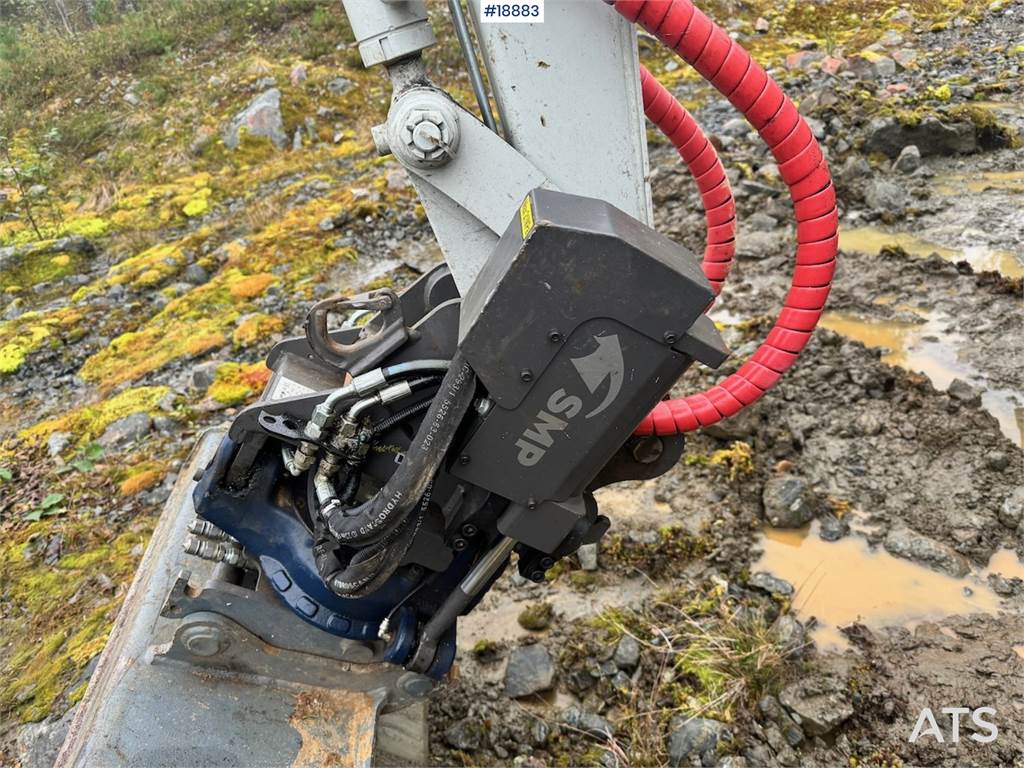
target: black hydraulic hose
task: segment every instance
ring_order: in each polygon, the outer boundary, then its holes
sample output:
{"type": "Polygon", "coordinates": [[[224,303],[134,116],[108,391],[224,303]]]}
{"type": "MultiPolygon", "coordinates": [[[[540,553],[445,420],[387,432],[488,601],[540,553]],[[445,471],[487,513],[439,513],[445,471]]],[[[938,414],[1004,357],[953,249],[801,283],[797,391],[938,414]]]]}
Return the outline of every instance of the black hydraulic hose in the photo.
{"type": "Polygon", "coordinates": [[[337,543],[319,524],[317,542],[313,549],[316,566],[321,577],[330,589],[341,596],[352,598],[365,596],[379,589],[394,573],[401,564],[420,529],[430,502],[430,487],[420,501],[418,513],[381,542],[357,551],[346,563],[337,558],[337,543]]]}
{"type": "Polygon", "coordinates": [[[431,401],[424,400],[399,411],[391,415],[372,425],[371,431],[375,437],[382,434],[401,422],[410,417],[429,408],[431,401]]]}
{"type": "Polygon", "coordinates": [[[321,510],[331,536],[344,545],[374,544],[396,529],[417,505],[431,483],[449,448],[459,425],[471,406],[475,392],[476,377],[461,352],[457,352],[402,463],[385,484],[372,498],[357,507],[347,510],[339,504],[329,504],[321,510]]]}

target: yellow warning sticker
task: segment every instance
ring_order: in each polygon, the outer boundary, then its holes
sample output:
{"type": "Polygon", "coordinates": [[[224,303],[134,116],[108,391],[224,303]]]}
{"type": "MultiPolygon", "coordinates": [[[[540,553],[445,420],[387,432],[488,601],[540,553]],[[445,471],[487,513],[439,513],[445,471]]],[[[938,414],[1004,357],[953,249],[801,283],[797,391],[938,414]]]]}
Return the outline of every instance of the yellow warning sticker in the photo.
{"type": "Polygon", "coordinates": [[[533,229],[534,225],[534,219],[531,196],[527,196],[520,209],[520,217],[522,237],[525,240],[533,229]]]}

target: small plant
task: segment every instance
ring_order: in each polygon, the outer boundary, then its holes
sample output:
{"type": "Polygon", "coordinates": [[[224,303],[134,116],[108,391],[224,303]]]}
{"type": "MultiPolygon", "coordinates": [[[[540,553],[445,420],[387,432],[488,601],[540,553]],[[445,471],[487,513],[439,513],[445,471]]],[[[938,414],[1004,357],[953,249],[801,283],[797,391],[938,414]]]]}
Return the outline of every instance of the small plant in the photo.
{"type": "Polygon", "coordinates": [[[45,517],[49,517],[61,514],[65,509],[59,505],[65,500],[65,495],[61,493],[51,492],[44,497],[40,504],[25,515],[24,519],[28,521],[38,521],[45,517]]]}
{"type": "Polygon", "coordinates": [[[92,471],[95,467],[97,462],[102,459],[105,453],[104,447],[98,443],[92,442],[80,449],[70,464],[73,468],[82,473],[87,473],[92,471]]]}

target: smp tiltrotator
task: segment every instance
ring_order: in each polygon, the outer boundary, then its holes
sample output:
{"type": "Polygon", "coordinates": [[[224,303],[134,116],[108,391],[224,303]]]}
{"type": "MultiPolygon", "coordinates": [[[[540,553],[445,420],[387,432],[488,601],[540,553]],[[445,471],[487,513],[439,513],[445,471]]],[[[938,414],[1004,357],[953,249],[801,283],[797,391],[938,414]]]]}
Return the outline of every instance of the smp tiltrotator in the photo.
{"type": "Polygon", "coordinates": [[[838,213],[827,164],[811,130],[779,87],[739,44],[687,0],[548,0],[542,5],[471,2],[469,23],[458,0],[448,4],[481,114],[473,114],[430,81],[422,55],[435,41],[424,3],[417,0],[344,0],[364,63],[384,66],[394,88],[387,122],[373,129],[375,144],[408,170],[446,260],[400,292],[384,289],[323,300],[309,309],[304,336],[280,342],[268,356],[272,377],[259,400],[237,414],[228,432],[205,437],[193,457],[197,473],[172,496],[61,758],[62,765],[310,765],[329,752],[343,764],[366,765],[375,751],[408,761],[423,760],[422,720],[409,716],[453,665],[457,624],[508,566],[537,582],[550,567],[609,530],[592,492],[611,483],[659,476],[680,459],[684,434],[734,414],[769,390],[805,346],[825,304],[835,264],[838,213]],[[765,140],[791,193],[797,225],[796,264],[784,307],[762,346],[736,372],[705,392],[674,400],[665,396],[694,361],[716,368],[728,354],[707,313],[729,271],[734,251],[735,207],[726,175],[712,144],[678,101],[638,62],[635,23],[679,55],[738,109],[765,140]],[[706,213],[707,237],[703,262],[652,228],[644,115],[673,143],[694,177],[706,213]],[[308,696],[323,704],[310,719],[296,713],[308,696]]]}

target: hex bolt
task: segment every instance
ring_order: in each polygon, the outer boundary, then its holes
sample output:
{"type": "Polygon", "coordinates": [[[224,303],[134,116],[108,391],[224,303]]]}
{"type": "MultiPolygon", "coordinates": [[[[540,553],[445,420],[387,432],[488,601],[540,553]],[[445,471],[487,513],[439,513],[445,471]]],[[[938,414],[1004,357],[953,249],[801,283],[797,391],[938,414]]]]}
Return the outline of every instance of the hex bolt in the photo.
{"type": "Polygon", "coordinates": [[[471,523],[467,523],[462,526],[461,531],[464,536],[469,537],[475,536],[477,534],[478,530],[477,526],[471,523]]]}
{"type": "Polygon", "coordinates": [[[386,141],[387,146],[403,164],[419,168],[432,168],[445,165],[455,156],[459,142],[459,111],[449,98],[434,88],[414,88],[404,93],[393,105],[388,118],[386,137],[374,138],[379,151],[386,141]]]}
{"type": "Polygon", "coordinates": [[[467,541],[461,537],[453,540],[452,546],[455,551],[460,552],[466,549],[467,545],[467,541]]]}
{"type": "Polygon", "coordinates": [[[638,440],[632,448],[631,452],[634,460],[640,464],[650,464],[655,462],[660,458],[664,451],[664,443],[660,438],[654,437],[649,437],[638,440]]]}
{"type": "Polygon", "coordinates": [[[533,372],[529,369],[525,369],[520,372],[520,380],[525,383],[528,383],[532,381],[534,377],[533,372]]]}
{"type": "Polygon", "coordinates": [[[664,333],[663,338],[665,343],[670,345],[675,344],[678,338],[674,332],[668,331],[664,333]]]}
{"type": "Polygon", "coordinates": [[[543,581],[545,576],[544,571],[539,570],[535,570],[529,576],[530,580],[536,583],[543,581]]]}
{"type": "Polygon", "coordinates": [[[561,343],[563,340],[563,336],[559,331],[555,330],[551,330],[548,335],[548,340],[552,343],[561,343]]]}
{"type": "Polygon", "coordinates": [[[493,402],[487,398],[480,398],[475,401],[474,406],[475,409],[480,416],[485,416],[489,413],[493,406],[493,402]]]}
{"type": "Polygon", "coordinates": [[[185,627],[182,634],[182,641],[189,652],[194,655],[207,658],[217,655],[225,650],[228,644],[221,629],[215,626],[207,624],[199,624],[185,627]]]}
{"type": "Polygon", "coordinates": [[[462,465],[468,465],[471,460],[470,456],[466,454],[462,454],[459,458],[459,463],[462,465]]]}
{"type": "Polygon", "coordinates": [[[551,568],[556,562],[550,557],[546,557],[539,560],[540,567],[546,570],[551,568]]]}
{"type": "Polygon", "coordinates": [[[434,688],[434,683],[430,678],[416,673],[408,672],[400,677],[398,681],[398,687],[405,693],[411,697],[416,698],[422,698],[428,695],[434,688]]]}

